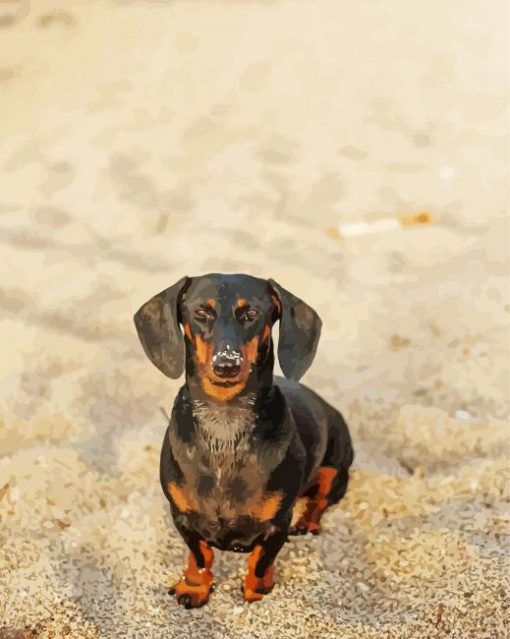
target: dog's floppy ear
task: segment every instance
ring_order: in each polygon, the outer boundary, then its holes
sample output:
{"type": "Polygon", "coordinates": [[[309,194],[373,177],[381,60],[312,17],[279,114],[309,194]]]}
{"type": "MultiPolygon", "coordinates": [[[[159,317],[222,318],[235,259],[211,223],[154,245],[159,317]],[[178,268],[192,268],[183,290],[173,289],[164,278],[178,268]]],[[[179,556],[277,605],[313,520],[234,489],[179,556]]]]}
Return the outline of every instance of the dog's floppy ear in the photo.
{"type": "Polygon", "coordinates": [[[317,313],[311,307],[278,284],[270,278],[268,281],[277,298],[281,308],[279,314],[280,324],[278,350],[278,359],[282,370],[286,378],[298,380],[302,377],[311,364],[316,352],[320,335],[322,323],[317,313]]]}
{"type": "Polygon", "coordinates": [[[142,306],[134,316],[134,320],[138,335],[145,352],[154,365],[170,378],[176,379],[183,373],[185,352],[184,341],[179,325],[178,305],[185,290],[191,281],[189,277],[184,277],[173,285],[153,297],[142,306]]]}

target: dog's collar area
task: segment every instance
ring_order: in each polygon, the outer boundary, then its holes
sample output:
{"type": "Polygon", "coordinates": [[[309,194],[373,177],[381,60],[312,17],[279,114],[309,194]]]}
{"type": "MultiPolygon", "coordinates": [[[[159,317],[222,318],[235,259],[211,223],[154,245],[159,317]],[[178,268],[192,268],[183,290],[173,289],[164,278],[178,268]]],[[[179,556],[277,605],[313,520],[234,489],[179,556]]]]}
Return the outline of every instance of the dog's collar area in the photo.
{"type": "Polygon", "coordinates": [[[210,401],[199,399],[192,399],[191,402],[192,410],[204,411],[206,410],[219,411],[248,410],[252,411],[257,399],[257,395],[251,392],[241,397],[239,397],[230,404],[223,404],[212,401],[210,401]]]}
{"type": "MultiPolygon", "coordinates": [[[[192,400],[191,407],[194,420],[198,429],[199,441],[204,441],[207,448],[216,453],[224,453],[237,451],[238,454],[245,449],[247,442],[256,422],[256,416],[254,410],[255,397],[245,397],[232,405],[224,405],[198,400],[192,400]]],[[[219,481],[221,477],[221,466],[216,473],[219,481]]]]}

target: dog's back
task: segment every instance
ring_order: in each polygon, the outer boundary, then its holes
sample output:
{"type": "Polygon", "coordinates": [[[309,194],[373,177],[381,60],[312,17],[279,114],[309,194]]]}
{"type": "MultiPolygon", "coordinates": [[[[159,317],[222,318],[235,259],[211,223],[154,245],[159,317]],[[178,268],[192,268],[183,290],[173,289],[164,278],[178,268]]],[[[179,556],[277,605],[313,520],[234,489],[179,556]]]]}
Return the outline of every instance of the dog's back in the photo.
{"type": "Polygon", "coordinates": [[[323,466],[329,466],[341,469],[346,471],[352,464],[354,455],[351,439],[347,425],[341,413],[311,389],[303,384],[298,382],[280,377],[276,377],[275,382],[284,395],[287,405],[293,416],[301,439],[308,453],[307,463],[310,467],[306,475],[304,492],[313,476],[313,470],[323,466]]]}

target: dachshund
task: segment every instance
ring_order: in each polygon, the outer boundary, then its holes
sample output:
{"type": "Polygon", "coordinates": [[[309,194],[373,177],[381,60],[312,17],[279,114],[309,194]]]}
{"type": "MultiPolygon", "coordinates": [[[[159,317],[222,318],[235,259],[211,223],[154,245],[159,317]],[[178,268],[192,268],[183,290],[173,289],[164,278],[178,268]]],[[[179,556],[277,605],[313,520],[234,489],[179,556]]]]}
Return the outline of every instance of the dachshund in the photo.
{"type": "Polygon", "coordinates": [[[188,563],[179,581],[169,590],[186,609],[205,605],[213,588],[213,548],[248,553],[248,570],[242,589],[245,602],[260,601],[274,587],[273,562],[290,534],[319,534],[321,516],[329,506],[338,502],[346,492],[354,452],[348,428],[341,414],[310,389],[298,382],[314,360],[322,325],[318,314],[307,304],[275,282],[246,275],[214,273],[198,277],[184,277],[145,303],[133,317],[138,335],[148,359],[167,376],[176,380],[185,370],[185,382],[176,397],[161,451],[160,479],[176,527],[190,550],[188,563]],[[273,377],[274,358],[272,327],[279,320],[278,359],[285,378],[273,377]],[[299,500],[304,509],[295,526],[291,527],[293,508],[299,500]]]}

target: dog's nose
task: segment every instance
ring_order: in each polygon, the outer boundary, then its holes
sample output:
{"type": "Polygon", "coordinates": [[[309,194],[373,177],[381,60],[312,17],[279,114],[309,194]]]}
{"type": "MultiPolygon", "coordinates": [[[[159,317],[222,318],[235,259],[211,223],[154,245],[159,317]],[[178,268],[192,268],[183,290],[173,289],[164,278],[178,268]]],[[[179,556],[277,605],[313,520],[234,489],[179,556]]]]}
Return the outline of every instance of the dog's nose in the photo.
{"type": "Polygon", "coordinates": [[[213,365],[213,369],[216,375],[223,378],[229,378],[234,377],[238,375],[240,371],[240,362],[236,364],[236,360],[217,360],[213,365]]]}
{"type": "Polygon", "coordinates": [[[223,378],[229,378],[237,376],[240,372],[242,357],[240,353],[227,345],[227,346],[213,356],[212,361],[213,369],[216,375],[223,378]]]}

